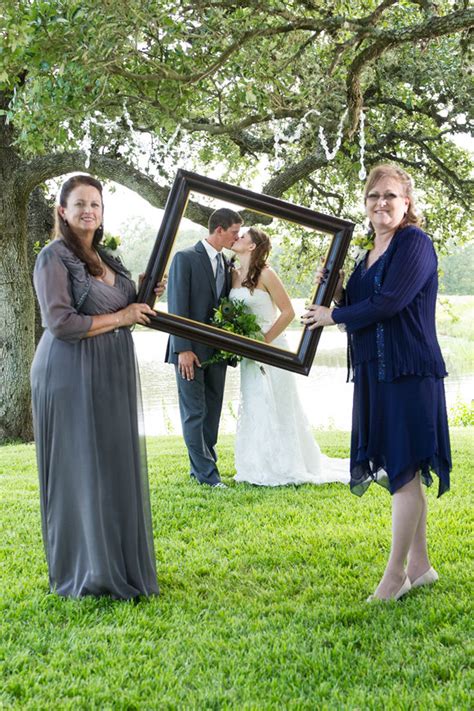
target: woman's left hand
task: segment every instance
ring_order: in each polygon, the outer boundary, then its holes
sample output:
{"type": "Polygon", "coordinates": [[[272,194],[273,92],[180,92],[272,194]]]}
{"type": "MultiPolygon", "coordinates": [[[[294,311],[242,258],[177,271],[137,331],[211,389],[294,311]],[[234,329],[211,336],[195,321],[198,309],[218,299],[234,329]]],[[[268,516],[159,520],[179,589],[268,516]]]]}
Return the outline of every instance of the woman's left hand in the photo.
{"type": "Polygon", "coordinates": [[[326,307],[313,304],[309,306],[307,312],[303,315],[302,320],[303,323],[310,331],[323,326],[336,325],[332,318],[332,313],[333,309],[326,307]]]}
{"type": "Polygon", "coordinates": [[[162,296],[166,289],[167,283],[167,276],[165,275],[161,281],[157,283],[154,289],[155,294],[158,299],[162,296]]]}
{"type": "MultiPolygon", "coordinates": [[[[157,283],[154,289],[155,294],[158,299],[162,296],[166,288],[167,284],[167,275],[164,275],[163,280],[157,283]]],[[[145,276],[145,273],[141,273],[138,278],[138,285],[140,289],[143,280],[145,276]]]]}

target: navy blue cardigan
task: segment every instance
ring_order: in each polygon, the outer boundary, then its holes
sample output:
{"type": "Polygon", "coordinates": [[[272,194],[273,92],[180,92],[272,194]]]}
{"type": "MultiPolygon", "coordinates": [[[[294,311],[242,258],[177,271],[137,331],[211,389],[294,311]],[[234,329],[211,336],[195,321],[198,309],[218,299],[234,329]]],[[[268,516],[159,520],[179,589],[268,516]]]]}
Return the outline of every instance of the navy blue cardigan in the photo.
{"type": "Polygon", "coordinates": [[[436,335],[435,313],[438,284],[437,267],[437,258],[431,241],[423,231],[417,227],[410,225],[399,230],[394,236],[386,252],[366,271],[364,262],[358,265],[351,276],[346,289],[346,306],[334,309],[332,316],[336,324],[344,324],[349,336],[354,364],[376,357],[378,365],[378,380],[389,382],[402,375],[415,375],[443,377],[447,374],[436,335]]]}

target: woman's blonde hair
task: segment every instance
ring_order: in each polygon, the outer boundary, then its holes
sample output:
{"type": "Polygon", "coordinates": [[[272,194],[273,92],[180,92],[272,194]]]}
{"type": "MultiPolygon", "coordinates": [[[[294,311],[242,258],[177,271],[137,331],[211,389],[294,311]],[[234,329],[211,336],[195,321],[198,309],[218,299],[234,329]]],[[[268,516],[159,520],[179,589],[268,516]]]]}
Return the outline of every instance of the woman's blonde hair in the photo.
{"type": "Polygon", "coordinates": [[[250,227],[247,232],[256,246],[251,255],[249,267],[246,277],[241,284],[248,288],[253,292],[257,285],[261,273],[265,265],[271,250],[271,244],[269,236],[262,230],[255,227],[250,227]]]}
{"type": "Polygon", "coordinates": [[[393,179],[400,183],[403,189],[404,197],[408,198],[409,202],[407,211],[399,226],[403,227],[407,225],[420,225],[422,221],[421,217],[417,213],[415,202],[413,181],[409,174],[401,168],[392,164],[380,164],[372,168],[368,176],[364,189],[364,202],[366,202],[369,193],[380,179],[388,177],[393,179]]]}

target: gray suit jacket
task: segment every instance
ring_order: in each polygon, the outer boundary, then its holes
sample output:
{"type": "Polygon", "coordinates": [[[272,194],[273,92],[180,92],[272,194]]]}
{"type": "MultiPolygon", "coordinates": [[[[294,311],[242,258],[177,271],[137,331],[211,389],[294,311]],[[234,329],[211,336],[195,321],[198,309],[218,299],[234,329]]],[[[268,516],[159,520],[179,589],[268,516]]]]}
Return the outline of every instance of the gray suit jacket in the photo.
{"type": "MultiPolygon", "coordinates": [[[[228,295],[231,288],[231,271],[229,263],[224,256],[225,276],[225,282],[221,295],[216,294],[216,284],[210,259],[201,241],[193,246],[180,251],[175,254],[170,267],[167,291],[168,297],[168,309],[170,313],[208,324],[212,317],[221,297],[228,295]]],[[[185,351],[192,351],[197,355],[201,362],[211,357],[216,350],[209,346],[177,336],[170,336],[167,347],[165,361],[174,364],[178,364],[178,353],[185,351]]]]}

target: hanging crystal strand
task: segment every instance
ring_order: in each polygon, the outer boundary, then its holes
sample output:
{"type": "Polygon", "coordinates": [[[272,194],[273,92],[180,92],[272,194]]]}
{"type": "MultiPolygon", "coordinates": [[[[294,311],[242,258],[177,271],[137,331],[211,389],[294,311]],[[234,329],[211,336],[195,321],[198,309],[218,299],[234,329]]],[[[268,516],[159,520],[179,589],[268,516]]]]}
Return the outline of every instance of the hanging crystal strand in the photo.
{"type": "Polygon", "coordinates": [[[324,134],[324,129],[320,125],[319,132],[319,138],[326,157],[327,161],[333,160],[337,153],[339,149],[342,142],[343,134],[343,125],[349,109],[346,109],[343,114],[340,120],[337,134],[337,138],[336,142],[332,151],[330,151],[324,134]]]}
{"type": "Polygon", "coordinates": [[[291,142],[297,142],[301,137],[303,132],[308,125],[308,117],[313,114],[320,116],[320,110],[312,109],[305,113],[296,131],[291,139],[290,138],[291,142]]]}
{"type": "Polygon", "coordinates": [[[168,142],[166,144],[164,149],[165,153],[168,152],[174,143],[181,129],[181,124],[178,124],[176,128],[168,142]]]}
{"type": "MultiPolygon", "coordinates": [[[[308,125],[308,117],[313,114],[319,116],[321,115],[319,110],[315,109],[311,109],[304,114],[296,130],[292,135],[286,136],[280,128],[282,121],[275,119],[273,113],[269,111],[269,126],[272,130],[274,134],[273,142],[274,148],[274,157],[273,166],[277,171],[284,166],[284,160],[282,156],[282,150],[286,144],[293,144],[299,141],[304,131],[308,125]]],[[[289,120],[283,122],[283,128],[289,128],[289,120]]],[[[167,147],[173,142],[174,136],[170,143],[167,147]]]]}
{"type": "Polygon", "coordinates": [[[285,140],[290,144],[295,143],[299,141],[304,131],[308,125],[308,117],[313,114],[320,116],[320,112],[316,109],[312,109],[304,114],[295,132],[285,140]]]}
{"type": "Polygon", "coordinates": [[[84,131],[84,136],[82,140],[82,147],[86,155],[85,166],[86,169],[89,169],[90,165],[92,145],[91,132],[90,133],[91,119],[87,117],[83,122],[81,126],[84,131]]]}
{"type": "Polygon", "coordinates": [[[277,121],[272,121],[272,128],[274,131],[274,167],[276,171],[283,167],[284,161],[281,156],[281,150],[284,137],[280,131],[279,125],[277,121]]]}
{"type": "Polygon", "coordinates": [[[66,120],[62,122],[61,126],[65,129],[67,133],[67,137],[70,142],[74,142],[74,134],[70,127],[70,121],[66,120]]]}
{"type": "Polygon", "coordinates": [[[128,127],[133,134],[134,128],[133,123],[129,114],[126,102],[126,100],[124,100],[123,105],[123,116],[128,127]]]}
{"type": "Polygon", "coordinates": [[[130,144],[126,143],[127,149],[127,154],[133,158],[136,154],[137,145],[135,139],[135,135],[133,122],[128,111],[126,100],[124,100],[123,105],[123,117],[128,128],[130,132],[130,144]]]}
{"type": "Polygon", "coordinates": [[[367,174],[365,166],[365,129],[365,114],[362,108],[360,115],[359,143],[360,147],[360,163],[361,167],[359,171],[358,176],[360,180],[365,180],[367,174]]]}

